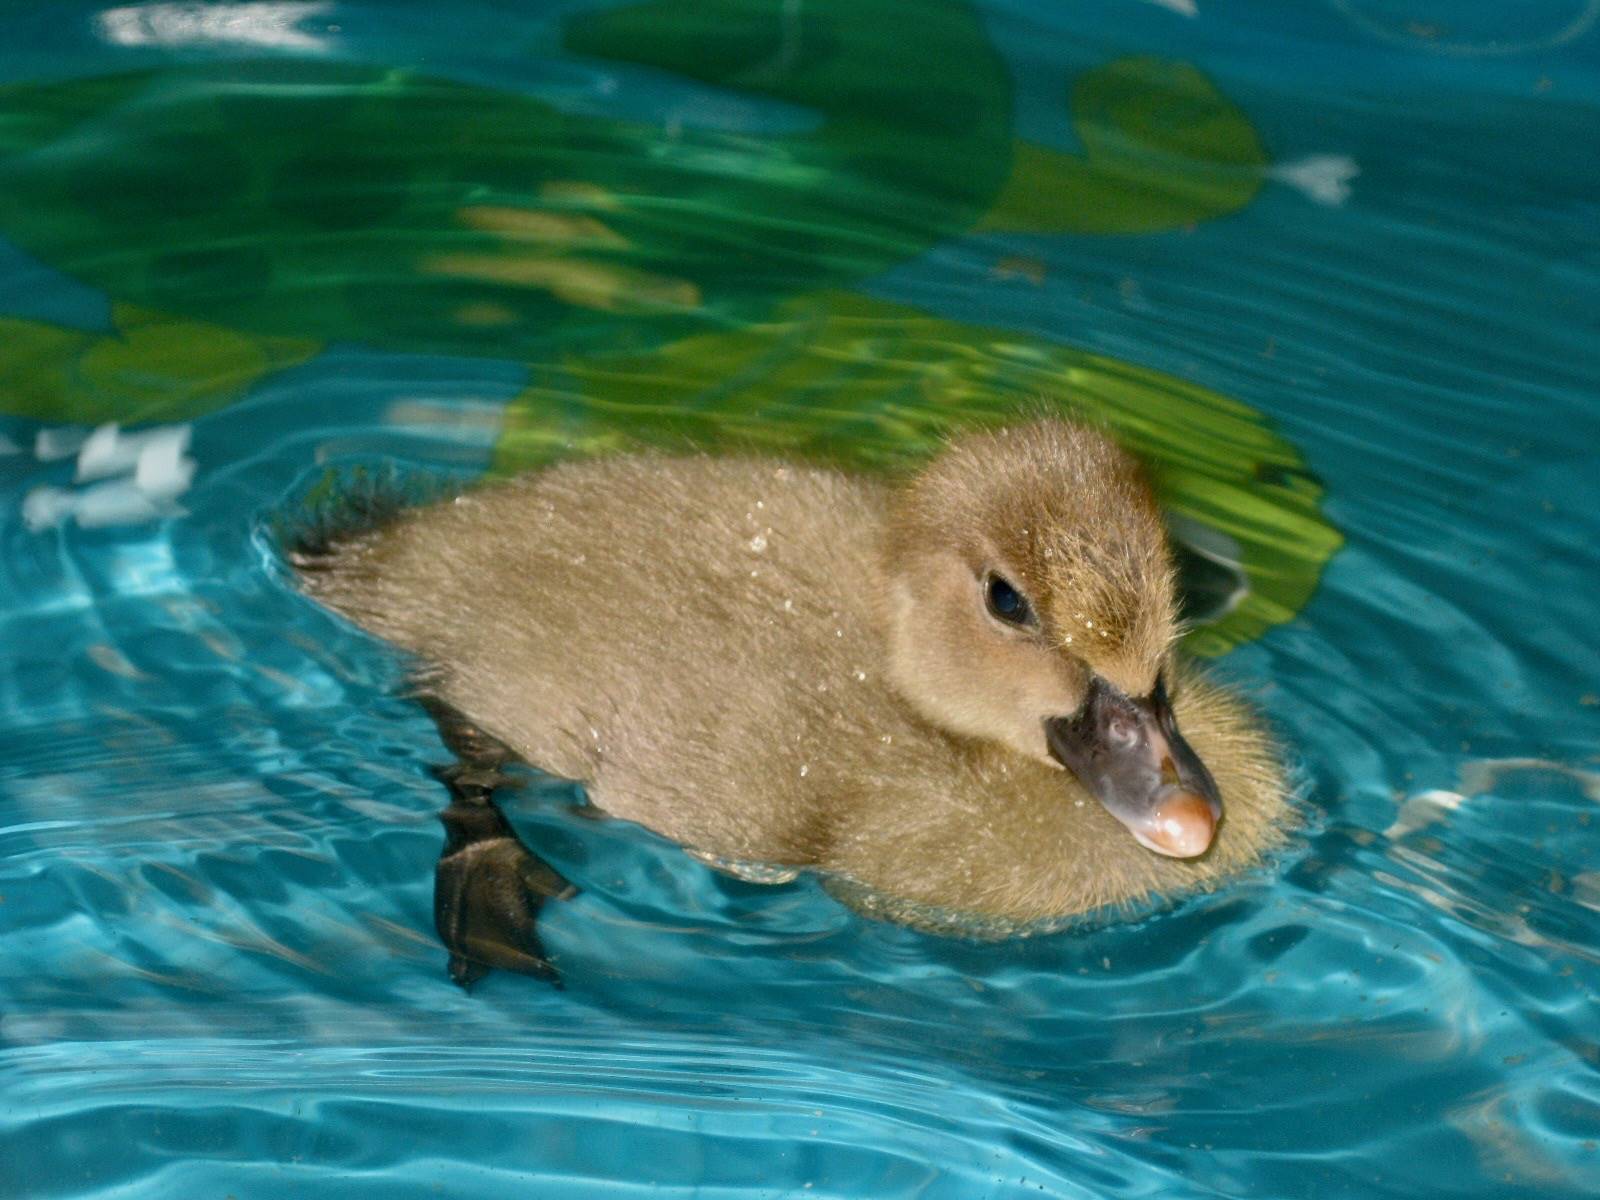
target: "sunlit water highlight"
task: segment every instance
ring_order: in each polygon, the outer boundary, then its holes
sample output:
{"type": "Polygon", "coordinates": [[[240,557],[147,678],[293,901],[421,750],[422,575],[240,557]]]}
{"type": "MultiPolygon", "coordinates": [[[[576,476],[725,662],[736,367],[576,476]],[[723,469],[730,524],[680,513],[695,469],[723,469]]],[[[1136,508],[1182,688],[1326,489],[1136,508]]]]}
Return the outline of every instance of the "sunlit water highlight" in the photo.
{"type": "Polygon", "coordinates": [[[0,1196],[787,1195],[828,1196],[1580,1196],[1600,1191],[1600,554],[1596,326],[1600,303],[1600,49],[1584,4],[1231,3],[937,4],[888,24],[838,19],[835,57],[807,57],[833,6],[722,3],[702,11],[771,17],[764,55],[717,83],[674,53],[662,4],[633,33],[548,12],[403,4],[7,5],[0,167],[0,739],[0,1196]],[[1158,459],[1173,504],[1244,559],[1253,599],[1196,635],[1280,729],[1305,779],[1304,828],[1281,860],[1221,891],[1139,919],[1022,941],[968,944],[862,920],[806,880],[769,888],[725,878],[637,828],[578,820],[573,788],[531,774],[506,811],[583,894],[542,921],[566,989],[496,974],[468,997],[448,983],[430,922],[443,746],[404,690],[404,663],[292,592],[271,550],[270,520],[333,464],[388,463],[436,479],[717,430],[872,463],[919,451],[940,412],[985,419],[1054,374],[1158,459]],[[837,89],[870,81],[869,110],[915,116],[973,88],[991,102],[961,129],[967,173],[939,150],[952,132],[855,140],[837,89]],[[141,468],[137,450],[84,480],[74,436],[110,420],[144,431],[190,426],[182,456],[141,468]],[[459,178],[450,105],[495,131],[558,115],[561,141],[477,143],[459,178]],[[83,496],[122,482],[125,524],[83,521],[83,496]],[[187,122],[214,102],[261,134],[253,145],[187,122]],[[62,84],[151,71],[141,91],[62,84]],[[316,170],[357,146],[376,175],[316,170]],[[24,507],[43,488],[69,506],[29,523],[24,507]],[[644,200],[616,201],[652,154],[644,200]],[[966,54],[934,96],[927,67],[966,54]],[[423,65],[434,92],[384,73],[423,65]],[[1188,65],[1102,70],[1132,55],[1188,65]]]}

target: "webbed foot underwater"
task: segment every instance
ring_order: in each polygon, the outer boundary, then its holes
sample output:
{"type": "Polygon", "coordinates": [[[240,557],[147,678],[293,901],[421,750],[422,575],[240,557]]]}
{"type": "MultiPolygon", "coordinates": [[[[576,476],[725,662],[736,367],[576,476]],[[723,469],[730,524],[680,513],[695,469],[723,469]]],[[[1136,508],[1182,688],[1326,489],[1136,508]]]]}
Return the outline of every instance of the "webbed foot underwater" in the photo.
{"type": "Polygon", "coordinates": [[[432,699],[423,701],[457,761],[435,772],[450,792],[451,804],[439,814],[447,835],[436,869],[434,903],[436,931],[450,954],[448,969],[451,979],[467,990],[494,966],[544,978],[560,987],[560,980],[538,936],[537,918],[544,899],[569,899],[578,890],[524,846],[493,800],[494,791],[513,782],[502,769],[516,757],[507,747],[482,732],[454,710],[432,699]]]}
{"type": "MultiPolygon", "coordinates": [[[[1101,433],[1056,419],[959,437],[918,473],[897,483],[759,457],[631,456],[564,464],[414,509],[293,556],[305,591],[338,613],[421,658],[436,698],[509,754],[584,784],[597,809],[642,824],[711,860],[814,868],[891,903],[887,911],[965,913],[989,927],[1022,927],[1107,906],[1200,889],[1249,867],[1282,838],[1287,806],[1283,775],[1262,724],[1240,701],[1179,665],[1176,584],[1162,518],[1140,467],[1101,433]]],[[[516,862],[478,864],[547,896],[560,891],[504,824],[487,793],[451,834],[501,846],[516,862]]],[[[524,942],[515,953],[484,952],[462,924],[439,920],[459,979],[526,954],[536,904],[486,943],[524,942]]],[[[497,897],[507,884],[479,877],[478,894],[497,897]]],[[[503,896],[472,911],[507,912],[503,896]]]]}

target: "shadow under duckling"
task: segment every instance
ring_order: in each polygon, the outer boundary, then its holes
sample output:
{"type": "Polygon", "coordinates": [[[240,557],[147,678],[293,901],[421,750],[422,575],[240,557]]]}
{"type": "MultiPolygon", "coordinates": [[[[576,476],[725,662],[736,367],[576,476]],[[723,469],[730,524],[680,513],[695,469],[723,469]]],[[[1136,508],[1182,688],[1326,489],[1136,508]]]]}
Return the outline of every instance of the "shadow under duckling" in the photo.
{"type": "MultiPolygon", "coordinates": [[[[840,893],[876,915],[939,924],[918,914],[968,915],[978,927],[1008,929],[1205,886],[1250,866],[1281,839],[1288,810],[1284,777],[1262,725],[1237,699],[1178,666],[1176,578],[1160,512],[1139,465],[1098,430],[1049,419],[963,436],[902,484],[756,457],[636,456],[564,464],[394,515],[377,526],[292,555],[306,592],[338,613],[418,656],[452,748],[493,768],[510,755],[583,783],[598,810],[645,825],[717,865],[815,868],[846,884],[840,893]]],[[[439,916],[458,982],[493,965],[544,964],[527,910],[497,922],[505,880],[462,880],[465,868],[535,880],[539,895],[559,895],[563,882],[485,812],[492,788],[453,790],[451,910],[439,916]],[[469,833],[481,826],[498,849],[474,856],[469,833]],[[503,925],[513,953],[485,950],[503,925]]]]}

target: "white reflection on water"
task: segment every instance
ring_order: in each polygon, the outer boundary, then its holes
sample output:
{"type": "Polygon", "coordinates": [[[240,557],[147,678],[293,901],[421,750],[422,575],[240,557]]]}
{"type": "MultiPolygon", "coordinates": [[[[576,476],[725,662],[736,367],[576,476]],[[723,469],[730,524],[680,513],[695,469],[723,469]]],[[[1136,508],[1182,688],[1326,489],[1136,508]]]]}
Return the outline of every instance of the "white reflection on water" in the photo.
{"type": "Polygon", "coordinates": [[[332,3],[308,2],[270,2],[226,4],[168,3],[108,9],[97,18],[96,29],[101,38],[115,45],[134,47],[169,47],[189,45],[228,44],[314,52],[326,49],[326,31],[310,32],[298,27],[303,20],[331,11],[332,3]]]}

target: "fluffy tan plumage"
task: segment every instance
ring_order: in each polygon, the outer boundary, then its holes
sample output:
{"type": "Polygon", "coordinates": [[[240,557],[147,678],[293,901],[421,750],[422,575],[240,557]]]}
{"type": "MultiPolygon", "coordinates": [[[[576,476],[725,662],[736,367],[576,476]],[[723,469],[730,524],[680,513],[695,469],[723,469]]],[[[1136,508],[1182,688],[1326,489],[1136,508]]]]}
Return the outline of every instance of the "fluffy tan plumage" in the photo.
{"type": "Polygon", "coordinates": [[[1159,513],[1138,466],[1101,434],[1057,420],[963,437],[902,486],[763,458],[623,457],[561,465],[407,512],[300,565],[306,590],[326,605],[420,657],[439,696],[538,767],[585,782],[592,803],[719,861],[815,867],[852,882],[855,902],[905,920],[961,912],[984,924],[1023,924],[1204,886],[1253,864],[1281,838],[1286,809],[1283,778],[1261,724],[1233,697],[1170,663],[1176,630],[1173,574],[1159,513]],[[1194,859],[1165,858],[1143,847],[1051,755],[1042,722],[1079,711],[1097,678],[1133,698],[1147,695],[1165,670],[1178,726],[1216,781],[1226,813],[1208,852],[1194,859]],[[1010,627],[985,608],[985,580],[998,573],[1014,583],[1036,613],[1032,627],[1010,627]]]}

